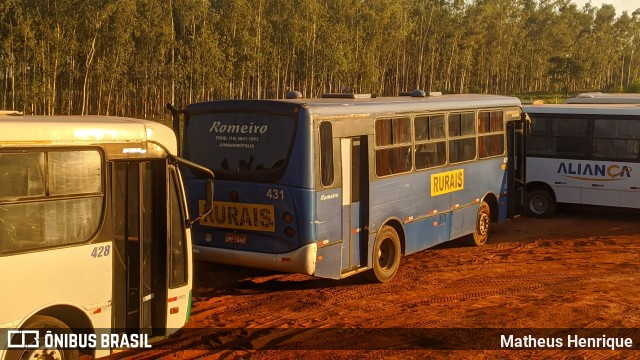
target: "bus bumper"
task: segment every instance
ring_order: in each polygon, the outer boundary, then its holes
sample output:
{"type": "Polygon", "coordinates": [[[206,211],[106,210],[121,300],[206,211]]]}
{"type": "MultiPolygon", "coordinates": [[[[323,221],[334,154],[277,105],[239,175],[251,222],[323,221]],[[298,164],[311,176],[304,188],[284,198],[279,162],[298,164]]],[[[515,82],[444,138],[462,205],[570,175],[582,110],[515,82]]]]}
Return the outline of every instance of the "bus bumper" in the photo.
{"type": "Polygon", "coordinates": [[[193,244],[194,260],[203,261],[271,270],[283,272],[297,273],[311,275],[315,274],[317,250],[317,243],[311,243],[291,252],[278,254],[263,253],[217,248],[193,244]]]}

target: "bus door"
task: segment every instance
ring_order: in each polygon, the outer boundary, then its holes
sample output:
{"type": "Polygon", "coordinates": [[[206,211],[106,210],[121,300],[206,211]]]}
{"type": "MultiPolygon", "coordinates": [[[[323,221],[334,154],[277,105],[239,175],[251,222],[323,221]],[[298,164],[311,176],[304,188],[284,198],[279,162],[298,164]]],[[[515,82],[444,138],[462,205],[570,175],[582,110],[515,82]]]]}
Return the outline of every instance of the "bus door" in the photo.
{"type": "Polygon", "coordinates": [[[343,241],[342,254],[342,273],[347,272],[367,265],[367,252],[369,209],[369,190],[368,147],[367,136],[361,136],[341,139],[342,186],[343,200],[343,241]]]}
{"type": "Polygon", "coordinates": [[[114,236],[113,297],[112,304],[113,326],[114,330],[136,333],[146,333],[152,336],[163,336],[166,321],[167,277],[167,250],[166,246],[167,220],[166,200],[167,178],[167,164],[164,160],[114,162],[112,168],[112,207],[114,236]]]}
{"type": "Polygon", "coordinates": [[[526,146],[526,135],[528,123],[526,120],[507,122],[507,149],[508,153],[507,174],[507,189],[508,193],[507,202],[507,218],[512,219],[517,216],[523,214],[525,197],[526,183],[526,174],[525,170],[526,166],[526,146]]]}

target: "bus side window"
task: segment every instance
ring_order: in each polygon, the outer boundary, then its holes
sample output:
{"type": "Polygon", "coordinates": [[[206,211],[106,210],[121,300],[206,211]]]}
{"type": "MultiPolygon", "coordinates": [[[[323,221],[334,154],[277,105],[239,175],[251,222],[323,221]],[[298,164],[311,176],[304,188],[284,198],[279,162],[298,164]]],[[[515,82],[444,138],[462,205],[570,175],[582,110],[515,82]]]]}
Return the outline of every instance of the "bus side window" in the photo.
{"type": "Polygon", "coordinates": [[[326,121],[321,123],[319,128],[320,140],[320,162],[321,180],[322,186],[327,187],[331,186],[334,181],[333,149],[332,126],[330,122],[326,121]]]}
{"type": "Polygon", "coordinates": [[[18,198],[44,195],[44,153],[40,152],[32,153],[8,153],[0,154],[0,201],[4,198],[18,198]]]}
{"type": "Polygon", "coordinates": [[[612,158],[637,159],[640,151],[640,140],[634,139],[636,134],[640,133],[640,121],[632,120],[610,119],[596,119],[594,123],[594,129],[593,152],[594,156],[604,158],[612,158]]]}
{"type": "Polygon", "coordinates": [[[472,112],[465,112],[463,113],[458,113],[450,114],[448,119],[449,129],[449,163],[455,163],[472,160],[476,158],[475,118],[475,114],[472,112]]]}
{"type": "Polygon", "coordinates": [[[418,170],[437,166],[444,165],[446,161],[446,140],[445,133],[444,114],[436,114],[438,115],[420,116],[416,116],[414,121],[415,147],[415,165],[418,170]]]}
{"type": "Polygon", "coordinates": [[[409,118],[404,118],[382,119],[375,120],[375,140],[376,174],[378,177],[411,171],[412,166],[411,145],[411,122],[409,118]]]}
{"type": "Polygon", "coordinates": [[[0,154],[2,164],[15,164],[20,166],[9,172],[3,170],[0,176],[0,188],[4,188],[0,195],[0,231],[3,241],[0,252],[7,252],[32,249],[87,241],[97,229],[101,218],[103,200],[102,185],[102,158],[99,152],[94,150],[81,151],[56,151],[44,152],[0,154]],[[18,183],[17,187],[6,182],[18,183]],[[48,194],[44,193],[45,185],[48,189],[48,194]]]}
{"type": "Polygon", "coordinates": [[[606,142],[600,139],[594,139],[593,144],[593,154],[595,157],[599,157],[603,158],[610,157],[610,156],[607,150],[607,146],[606,142]]]}
{"type": "Polygon", "coordinates": [[[171,246],[170,267],[170,288],[174,288],[182,286],[186,284],[188,280],[187,258],[187,243],[184,231],[183,215],[184,209],[182,209],[179,188],[180,183],[175,168],[170,167],[169,178],[169,198],[170,226],[171,230],[169,234],[171,237],[170,242],[171,246]]]}
{"type": "Polygon", "coordinates": [[[23,229],[28,228],[28,206],[22,205],[16,202],[22,199],[45,195],[44,164],[44,152],[29,152],[27,153],[0,153],[0,253],[19,249],[21,244],[25,241],[23,229]]]}
{"type": "Polygon", "coordinates": [[[504,153],[504,129],[503,120],[504,116],[502,111],[480,111],[478,115],[478,157],[483,158],[500,155],[504,153]]]}
{"type": "Polygon", "coordinates": [[[556,138],[556,154],[561,155],[565,155],[586,156],[588,148],[587,143],[587,126],[588,122],[581,118],[552,118],[553,130],[553,134],[556,138]]]}
{"type": "Polygon", "coordinates": [[[640,140],[637,140],[633,139],[628,141],[628,147],[631,153],[636,155],[640,154],[640,140]]]}
{"type": "Polygon", "coordinates": [[[551,155],[555,153],[555,138],[550,137],[550,120],[546,118],[542,118],[537,116],[533,116],[532,119],[531,133],[526,143],[527,149],[527,153],[530,154],[551,155]]]}

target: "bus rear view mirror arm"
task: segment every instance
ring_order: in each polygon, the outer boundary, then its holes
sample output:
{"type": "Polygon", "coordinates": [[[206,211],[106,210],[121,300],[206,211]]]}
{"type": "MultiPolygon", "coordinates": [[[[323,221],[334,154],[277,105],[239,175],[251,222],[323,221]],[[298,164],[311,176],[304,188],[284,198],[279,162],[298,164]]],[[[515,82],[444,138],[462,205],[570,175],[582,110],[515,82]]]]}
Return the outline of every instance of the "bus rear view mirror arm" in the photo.
{"type": "Polygon", "coordinates": [[[187,228],[191,228],[193,224],[194,224],[210,214],[213,209],[213,199],[214,189],[213,180],[213,178],[206,179],[206,198],[205,205],[202,211],[196,218],[192,219],[186,219],[185,224],[187,228]]]}
{"type": "Polygon", "coordinates": [[[172,157],[172,160],[179,164],[189,168],[195,176],[202,179],[206,179],[206,196],[204,209],[202,211],[195,219],[186,219],[186,224],[187,228],[191,228],[193,224],[199,221],[210,214],[213,208],[214,186],[214,182],[215,176],[211,170],[188,160],[178,157],[172,157]]]}
{"type": "Polygon", "coordinates": [[[521,120],[525,122],[525,135],[530,135],[532,132],[532,120],[529,115],[525,112],[523,111],[521,115],[521,120]]]}
{"type": "Polygon", "coordinates": [[[180,140],[181,142],[180,125],[180,115],[182,111],[170,103],[166,103],[166,108],[171,112],[172,116],[172,128],[176,136],[177,143],[178,155],[182,155],[180,140]]]}

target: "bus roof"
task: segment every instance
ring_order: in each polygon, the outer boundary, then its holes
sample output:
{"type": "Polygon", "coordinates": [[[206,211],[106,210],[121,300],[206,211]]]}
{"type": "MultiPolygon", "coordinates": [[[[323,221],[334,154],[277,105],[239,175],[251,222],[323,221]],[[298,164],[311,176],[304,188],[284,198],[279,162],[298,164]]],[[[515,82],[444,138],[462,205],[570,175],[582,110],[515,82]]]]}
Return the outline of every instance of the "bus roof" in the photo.
{"type": "Polygon", "coordinates": [[[458,95],[451,95],[416,97],[407,96],[389,97],[355,98],[338,97],[332,98],[311,98],[268,100],[221,100],[191,104],[187,107],[186,112],[190,114],[201,114],[216,111],[233,110],[252,108],[258,108],[268,103],[272,106],[285,103],[298,105],[309,108],[311,114],[319,116],[330,116],[360,114],[391,114],[409,112],[473,109],[481,107],[492,108],[514,106],[521,106],[519,98],[506,96],[475,94],[460,94],[458,95]]]}
{"type": "Polygon", "coordinates": [[[524,112],[528,113],[551,114],[576,114],[609,115],[640,115],[640,105],[630,104],[541,104],[539,105],[524,105],[523,108],[524,112]]]}
{"type": "Polygon", "coordinates": [[[575,97],[566,99],[565,103],[570,104],[582,104],[586,103],[601,104],[623,104],[627,103],[632,104],[640,104],[640,93],[610,93],[592,92],[587,93],[583,93],[579,94],[575,97]]]}
{"type": "Polygon", "coordinates": [[[108,116],[66,116],[62,115],[50,116],[37,116],[31,115],[27,116],[5,115],[0,115],[0,146],[20,144],[54,144],[58,145],[137,142],[154,141],[161,144],[174,155],[177,151],[175,135],[171,129],[164,125],[156,122],[139,119],[108,116]]]}

